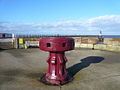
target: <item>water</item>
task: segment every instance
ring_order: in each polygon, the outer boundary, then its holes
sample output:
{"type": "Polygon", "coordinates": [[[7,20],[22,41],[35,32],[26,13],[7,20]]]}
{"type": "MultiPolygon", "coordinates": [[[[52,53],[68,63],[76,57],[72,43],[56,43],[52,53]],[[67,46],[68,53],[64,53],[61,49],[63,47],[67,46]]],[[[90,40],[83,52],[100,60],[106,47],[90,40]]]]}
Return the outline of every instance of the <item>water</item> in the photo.
{"type": "Polygon", "coordinates": [[[106,38],[120,38],[120,35],[104,35],[101,37],[106,38]]]}

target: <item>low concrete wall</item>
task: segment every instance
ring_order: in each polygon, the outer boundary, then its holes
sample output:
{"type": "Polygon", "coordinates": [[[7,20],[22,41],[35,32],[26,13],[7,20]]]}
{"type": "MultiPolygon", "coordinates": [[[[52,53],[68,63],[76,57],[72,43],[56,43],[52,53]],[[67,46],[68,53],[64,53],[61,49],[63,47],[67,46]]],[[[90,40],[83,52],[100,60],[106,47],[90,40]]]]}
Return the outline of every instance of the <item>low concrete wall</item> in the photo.
{"type": "Polygon", "coordinates": [[[75,37],[77,38],[73,38],[75,39],[75,43],[90,44],[96,44],[100,41],[99,40],[98,38],[88,37],[75,37]]]}
{"type": "Polygon", "coordinates": [[[75,38],[75,47],[78,48],[84,48],[97,49],[103,50],[114,51],[120,52],[120,38],[104,38],[104,40],[103,44],[98,44],[98,39],[96,38],[86,38],[82,37],[84,38],[75,38]]]}
{"type": "Polygon", "coordinates": [[[14,43],[12,42],[0,42],[0,49],[10,49],[14,48],[14,43]]]}
{"type": "Polygon", "coordinates": [[[14,48],[14,38],[8,38],[4,39],[0,39],[0,49],[10,49],[14,48]]]}
{"type": "Polygon", "coordinates": [[[102,44],[98,44],[94,46],[95,49],[106,50],[111,51],[115,51],[120,52],[120,46],[108,45],[102,44]]]}
{"type": "Polygon", "coordinates": [[[113,51],[120,52],[120,46],[114,45],[100,44],[94,44],[96,45],[92,44],[85,44],[79,43],[75,43],[75,48],[86,48],[95,49],[104,50],[113,51]]]}
{"type": "MultiPolygon", "coordinates": [[[[83,48],[98,49],[102,50],[115,51],[120,52],[120,38],[104,38],[104,40],[103,44],[97,44],[99,43],[99,39],[98,38],[94,38],[82,37],[74,37],[75,41],[75,48],[83,48]]],[[[17,37],[15,40],[14,38],[14,42],[0,42],[0,47],[3,48],[18,48],[18,42],[17,37]]],[[[38,38],[24,38],[24,42],[27,41],[37,41],[40,39],[38,38]]],[[[23,49],[24,47],[24,43],[22,47],[23,49]]],[[[19,45],[19,49],[20,47],[22,45],[19,45]]]]}
{"type": "Polygon", "coordinates": [[[79,43],[75,43],[75,48],[91,48],[91,49],[95,46],[92,44],[85,44],[79,43]]]}
{"type": "Polygon", "coordinates": [[[104,38],[104,44],[116,46],[120,46],[120,38],[104,38]]]}

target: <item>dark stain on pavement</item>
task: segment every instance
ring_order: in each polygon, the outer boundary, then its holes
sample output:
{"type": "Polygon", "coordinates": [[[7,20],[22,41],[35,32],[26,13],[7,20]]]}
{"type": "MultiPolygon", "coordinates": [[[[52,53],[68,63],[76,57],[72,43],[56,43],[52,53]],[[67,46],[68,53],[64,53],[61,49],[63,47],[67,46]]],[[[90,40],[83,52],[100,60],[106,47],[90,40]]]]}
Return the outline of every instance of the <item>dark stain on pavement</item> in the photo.
{"type": "Polygon", "coordinates": [[[37,79],[42,77],[44,74],[39,72],[40,73],[31,73],[27,74],[27,77],[33,78],[37,79]]]}
{"type": "Polygon", "coordinates": [[[0,48],[0,52],[7,50],[8,49],[4,49],[0,48]]]}

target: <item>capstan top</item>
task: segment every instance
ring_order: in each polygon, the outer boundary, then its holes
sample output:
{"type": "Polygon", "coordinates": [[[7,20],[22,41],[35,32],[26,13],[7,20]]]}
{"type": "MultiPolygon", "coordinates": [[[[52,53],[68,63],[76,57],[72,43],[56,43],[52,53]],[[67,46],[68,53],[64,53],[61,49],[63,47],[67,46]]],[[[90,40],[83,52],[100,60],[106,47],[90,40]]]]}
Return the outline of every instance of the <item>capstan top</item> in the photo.
{"type": "Polygon", "coordinates": [[[46,38],[41,38],[39,43],[39,47],[41,50],[48,51],[67,51],[75,49],[74,48],[74,39],[73,38],[69,38],[57,37],[48,37],[46,38]]]}

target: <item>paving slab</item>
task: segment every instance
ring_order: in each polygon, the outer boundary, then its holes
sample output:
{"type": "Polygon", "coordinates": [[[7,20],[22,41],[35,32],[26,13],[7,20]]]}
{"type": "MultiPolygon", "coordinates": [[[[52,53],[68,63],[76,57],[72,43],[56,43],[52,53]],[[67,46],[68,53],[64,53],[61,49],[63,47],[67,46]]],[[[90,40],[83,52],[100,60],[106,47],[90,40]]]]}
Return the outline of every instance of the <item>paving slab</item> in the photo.
{"type": "Polygon", "coordinates": [[[0,90],[120,90],[120,53],[105,51],[98,50],[82,49],[78,49],[71,51],[66,52],[66,56],[68,60],[67,65],[67,69],[69,74],[73,77],[73,81],[67,84],[60,86],[52,86],[46,85],[40,82],[39,80],[42,75],[47,71],[47,66],[48,66],[46,61],[48,56],[48,52],[45,52],[41,51],[37,48],[33,48],[29,49],[16,49],[4,50],[0,50],[0,90]]]}

